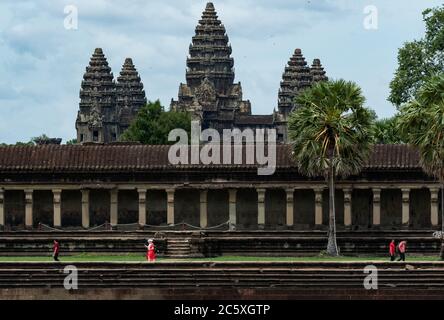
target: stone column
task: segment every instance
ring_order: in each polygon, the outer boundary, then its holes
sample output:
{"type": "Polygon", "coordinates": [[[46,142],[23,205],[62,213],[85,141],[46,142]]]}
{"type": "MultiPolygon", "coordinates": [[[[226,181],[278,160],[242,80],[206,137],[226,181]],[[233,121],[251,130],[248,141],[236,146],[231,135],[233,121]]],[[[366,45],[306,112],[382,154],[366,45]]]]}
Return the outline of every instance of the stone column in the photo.
{"type": "Polygon", "coordinates": [[[262,189],[257,189],[258,201],[258,221],[257,219],[258,227],[261,229],[263,229],[265,225],[265,197],[266,189],[264,189],[260,188],[262,189]]]}
{"type": "Polygon", "coordinates": [[[28,228],[32,228],[33,226],[33,190],[25,190],[25,226],[28,228]]]}
{"type": "Polygon", "coordinates": [[[403,188],[402,191],[402,224],[404,225],[408,225],[410,220],[409,217],[409,203],[410,203],[409,199],[410,193],[410,189],[406,188],[403,188]]]}
{"type": "Polygon", "coordinates": [[[53,195],[53,221],[54,227],[60,227],[62,226],[61,213],[61,194],[62,190],[58,189],[54,189],[53,191],[52,189],[53,195]]]}
{"type": "Polygon", "coordinates": [[[138,205],[139,225],[142,226],[146,225],[146,200],[147,190],[145,189],[138,189],[138,205]]]}
{"type": "Polygon", "coordinates": [[[237,190],[235,189],[230,189],[229,192],[229,224],[230,230],[233,230],[235,227],[237,222],[236,215],[236,202],[237,190]]]}
{"type": "Polygon", "coordinates": [[[350,227],[352,224],[352,190],[350,189],[343,189],[344,197],[344,224],[346,227],[350,227]]]}
{"type": "Polygon", "coordinates": [[[373,194],[373,225],[375,226],[379,226],[381,222],[381,207],[380,203],[381,201],[381,189],[377,188],[373,188],[372,190],[373,194]]]}
{"type": "Polygon", "coordinates": [[[5,224],[4,204],[4,190],[0,188],[0,228],[4,226],[5,224]]]}
{"type": "Polygon", "coordinates": [[[112,227],[116,226],[118,223],[118,189],[112,189],[110,192],[110,223],[112,227]]]}
{"type": "Polygon", "coordinates": [[[287,227],[292,227],[294,224],[294,189],[286,189],[286,223],[287,227]]]}
{"type": "Polygon", "coordinates": [[[208,190],[201,190],[200,193],[200,227],[202,228],[206,228],[208,225],[208,207],[207,200],[208,190]]]}
{"type": "Polygon", "coordinates": [[[433,226],[437,226],[439,222],[438,211],[439,213],[439,193],[440,189],[438,188],[430,188],[431,200],[431,225],[433,226]]]}
{"type": "Polygon", "coordinates": [[[323,215],[322,200],[323,189],[321,188],[316,188],[318,189],[314,189],[315,193],[315,224],[318,225],[322,225],[323,223],[323,215]]]}
{"type": "Polygon", "coordinates": [[[89,190],[81,190],[82,196],[82,224],[83,228],[89,228],[90,226],[90,214],[89,195],[89,190]]]}
{"type": "Polygon", "coordinates": [[[166,190],[167,194],[167,224],[170,225],[174,224],[175,223],[174,210],[174,200],[175,190],[173,189],[168,189],[166,190]]]}

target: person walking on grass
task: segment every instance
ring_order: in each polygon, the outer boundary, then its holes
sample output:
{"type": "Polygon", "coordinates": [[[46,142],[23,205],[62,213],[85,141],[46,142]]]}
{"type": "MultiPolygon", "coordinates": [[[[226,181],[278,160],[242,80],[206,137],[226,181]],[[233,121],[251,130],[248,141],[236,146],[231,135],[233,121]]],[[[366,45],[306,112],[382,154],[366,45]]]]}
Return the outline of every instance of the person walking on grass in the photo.
{"type": "Polygon", "coordinates": [[[53,257],[54,261],[59,261],[58,256],[59,256],[60,246],[59,242],[56,240],[54,240],[53,245],[53,257]]]}
{"type": "Polygon", "coordinates": [[[147,249],[147,253],[146,255],[147,261],[152,262],[154,262],[156,259],[155,246],[153,242],[153,239],[149,239],[148,241],[148,245],[145,245],[145,246],[147,249]]]}
{"type": "Polygon", "coordinates": [[[389,245],[389,249],[390,261],[395,261],[396,255],[396,247],[395,240],[392,240],[389,245]]]}
{"type": "Polygon", "coordinates": [[[405,257],[406,249],[407,242],[405,241],[401,241],[398,245],[398,249],[400,257],[399,258],[397,261],[405,261],[405,257]]]}

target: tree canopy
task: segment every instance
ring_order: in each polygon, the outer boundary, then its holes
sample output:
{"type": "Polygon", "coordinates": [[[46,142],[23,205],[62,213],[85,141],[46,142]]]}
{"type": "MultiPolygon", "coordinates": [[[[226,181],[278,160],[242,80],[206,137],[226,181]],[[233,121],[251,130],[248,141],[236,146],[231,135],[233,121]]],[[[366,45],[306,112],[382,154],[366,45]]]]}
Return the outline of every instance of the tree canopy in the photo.
{"type": "Polygon", "coordinates": [[[402,144],[406,142],[405,138],[402,134],[398,129],[399,114],[389,118],[379,119],[375,121],[374,126],[374,136],[376,144],[402,144]]]}
{"type": "Polygon", "coordinates": [[[293,144],[298,165],[304,174],[311,176],[325,175],[329,166],[330,156],[333,155],[333,164],[336,174],[345,176],[359,172],[368,155],[373,136],[372,129],[374,113],[363,106],[365,100],[361,88],[354,83],[341,80],[321,82],[302,92],[296,99],[298,107],[290,116],[289,125],[289,133],[290,139],[293,144]]]}
{"type": "Polygon", "coordinates": [[[444,184],[444,73],[433,77],[422,86],[418,92],[417,98],[402,106],[398,127],[409,143],[418,147],[420,154],[421,163],[426,172],[436,177],[444,184]]]}
{"type": "Polygon", "coordinates": [[[166,111],[158,100],[154,102],[150,102],[139,110],[137,116],[133,121],[130,126],[122,135],[120,139],[122,141],[130,141],[156,145],[165,144],[171,144],[175,142],[168,142],[168,135],[171,130],[178,128],[186,130],[188,134],[190,134],[191,128],[191,118],[189,114],[185,112],[166,111]]]}
{"type": "Polygon", "coordinates": [[[329,227],[327,251],[329,255],[335,256],[339,254],[336,239],[335,200],[335,176],[346,176],[358,173],[367,160],[373,140],[373,121],[375,117],[374,113],[363,106],[365,101],[361,88],[354,83],[341,80],[320,82],[305,90],[298,95],[295,102],[298,107],[290,114],[288,131],[293,148],[293,153],[300,172],[309,176],[323,176],[328,179],[329,193],[329,227]]]}
{"type": "Polygon", "coordinates": [[[423,12],[423,18],[426,28],[426,33],[422,39],[404,43],[403,47],[399,49],[398,56],[398,68],[393,79],[390,84],[391,91],[388,100],[399,108],[402,104],[410,101],[415,98],[420,87],[435,74],[444,71],[444,6],[428,9],[423,12]]]}

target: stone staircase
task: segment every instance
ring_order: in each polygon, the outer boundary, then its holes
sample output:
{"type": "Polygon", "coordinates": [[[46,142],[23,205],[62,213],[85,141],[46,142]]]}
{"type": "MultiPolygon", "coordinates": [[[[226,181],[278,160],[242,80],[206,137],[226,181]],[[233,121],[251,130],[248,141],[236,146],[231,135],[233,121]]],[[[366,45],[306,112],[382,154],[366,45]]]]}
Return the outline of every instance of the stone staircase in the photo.
{"type": "Polygon", "coordinates": [[[170,258],[190,258],[191,256],[191,246],[190,248],[191,239],[187,238],[183,239],[171,238],[172,239],[167,239],[167,241],[166,256],[170,258]]]}
{"type": "MultiPolygon", "coordinates": [[[[298,298],[339,298],[344,299],[368,297],[373,299],[404,298],[410,296],[414,298],[444,298],[444,262],[436,262],[389,263],[383,262],[372,262],[378,269],[378,290],[365,290],[363,284],[366,276],[364,269],[368,263],[361,262],[195,262],[175,261],[175,262],[141,263],[77,263],[80,295],[107,293],[102,297],[121,297],[118,288],[130,297],[174,299],[249,298],[291,299],[298,298]]],[[[62,288],[66,275],[63,270],[67,263],[13,263],[1,262],[0,267],[0,297],[6,298],[15,292],[18,298],[36,296],[41,293],[48,295],[55,289],[63,289],[54,292],[67,299],[73,299],[76,292],[70,292],[62,288]]],[[[50,296],[40,296],[41,300],[50,296]]]]}

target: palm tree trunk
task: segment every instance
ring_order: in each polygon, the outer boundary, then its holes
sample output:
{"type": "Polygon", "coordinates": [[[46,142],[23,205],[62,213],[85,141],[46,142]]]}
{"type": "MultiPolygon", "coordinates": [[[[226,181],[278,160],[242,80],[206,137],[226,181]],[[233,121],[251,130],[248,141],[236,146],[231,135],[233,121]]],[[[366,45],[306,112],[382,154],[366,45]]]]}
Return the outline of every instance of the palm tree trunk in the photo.
{"type": "Polygon", "coordinates": [[[444,260],[444,183],[443,181],[441,188],[441,217],[442,221],[441,226],[441,242],[440,259],[443,260],[444,260]]]}
{"type": "Polygon", "coordinates": [[[336,239],[336,233],[335,210],[335,194],[334,171],[334,167],[330,161],[329,180],[329,226],[328,237],[327,254],[331,256],[338,256],[339,252],[336,239]]]}

